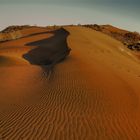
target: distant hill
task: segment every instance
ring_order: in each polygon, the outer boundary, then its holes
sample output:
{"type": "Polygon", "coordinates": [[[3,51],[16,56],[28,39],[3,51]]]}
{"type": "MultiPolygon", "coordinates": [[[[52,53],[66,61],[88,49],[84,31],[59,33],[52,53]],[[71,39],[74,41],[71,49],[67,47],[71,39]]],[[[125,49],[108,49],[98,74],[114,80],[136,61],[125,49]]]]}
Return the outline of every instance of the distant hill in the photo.
{"type": "Polygon", "coordinates": [[[30,35],[35,33],[41,30],[43,32],[45,31],[43,27],[32,26],[26,25],[22,25],[24,26],[10,26],[6,28],[0,32],[0,42],[3,42],[17,39],[27,36],[30,34],[30,35]]]}
{"type": "Polygon", "coordinates": [[[22,37],[22,35],[20,31],[24,29],[27,29],[31,27],[32,26],[25,25],[23,26],[10,26],[6,28],[0,32],[0,40],[1,42],[6,41],[7,41],[20,38],[22,37]]]}
{"type": "Polygon", "coordinates": [[[97,31],[99,31],[108,35],[120,41],[130,49],[132,50],[136,50],[140,51],[140,34],[137,32],[131,32],[126,30],[120,29],[111,25],[100,25],[95,24],[91,25],[84,25],[84,27],[87,27],[93,29],[97,31]]]}
{"type": "Polygon", "coordinates": [[[26,25],[20,26],[16,25],[18,26],[14,25],[16,26],[10,26],[1,31],[0,33],[12,33],[10,32],[18,31],[24,29],[30,28],[32,26],[26,25]]]}

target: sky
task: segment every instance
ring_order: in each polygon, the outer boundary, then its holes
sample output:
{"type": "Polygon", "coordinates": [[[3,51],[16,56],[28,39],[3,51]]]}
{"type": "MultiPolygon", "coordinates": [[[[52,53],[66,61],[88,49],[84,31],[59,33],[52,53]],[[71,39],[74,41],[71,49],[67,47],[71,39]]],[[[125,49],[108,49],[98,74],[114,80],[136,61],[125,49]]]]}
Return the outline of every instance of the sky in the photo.
{"type": "Polygon", "coordinates": [[[8,26],[13,25],[34,25],[43,26],[54,25],[75,24],[110,24],[127,30],[140,32],[140,14],[139,16],[140,10],[140,0],[0,0],[0,30],[1,30],[8,26]]]}

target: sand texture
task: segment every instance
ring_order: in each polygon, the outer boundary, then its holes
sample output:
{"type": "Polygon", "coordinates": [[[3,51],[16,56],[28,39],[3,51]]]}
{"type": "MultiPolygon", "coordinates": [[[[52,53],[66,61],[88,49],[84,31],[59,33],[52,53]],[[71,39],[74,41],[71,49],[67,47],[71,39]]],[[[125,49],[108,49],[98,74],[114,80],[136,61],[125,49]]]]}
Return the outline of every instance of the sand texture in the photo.
{"type": "Polygon", "coordinates": [[[34,31],[34,34],[26,31],[26,36],[20,39],[5,42],[0,44],[0,140],[140,140],[140,64],[136,57],[132,55],[130,50],[126,48],[118,41],[104,34],[85,27],[65,27],[65,31],[63,28],[49,31],[45,29],[34,31]]]}

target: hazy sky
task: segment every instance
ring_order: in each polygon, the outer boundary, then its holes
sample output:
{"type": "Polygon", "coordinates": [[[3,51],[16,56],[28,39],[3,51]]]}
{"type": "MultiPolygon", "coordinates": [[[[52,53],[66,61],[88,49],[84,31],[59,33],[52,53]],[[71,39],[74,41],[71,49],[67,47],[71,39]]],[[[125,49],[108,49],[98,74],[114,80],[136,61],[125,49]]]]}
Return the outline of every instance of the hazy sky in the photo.
{"type": "Polygon", "coordinates": [[[105,24],[109,24],[133,31],[138,31],[140,32],[140,0],[0,0],[0,29],[2,29],[10,25],[29,24],[34,25],[34,24],[46,26],[52,24],[50,25],[59,24],[77,24],[79,23],[83,24],[90,23],[105,24]]]}

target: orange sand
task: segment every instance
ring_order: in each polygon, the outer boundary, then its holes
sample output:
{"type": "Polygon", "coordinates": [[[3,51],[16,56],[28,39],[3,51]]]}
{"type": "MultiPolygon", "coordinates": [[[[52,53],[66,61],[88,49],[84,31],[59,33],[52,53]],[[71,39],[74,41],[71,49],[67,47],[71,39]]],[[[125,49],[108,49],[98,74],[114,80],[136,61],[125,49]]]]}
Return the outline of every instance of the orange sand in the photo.
{"type": "MultiPolygon", "coordinates": [[[[32,46],[26,46],[26,44],[34,41],[39,40],[53,36],[52,34],[42,34],[0,44],[0,126],[0,139],[5,140],[18,140],[22,139],[27,140],[103,140],[140,140],[140,107],[139,103],[140,97],[140,64],[134,55],[119,42],[106,35],[84,27],[67,27],[65,28],[70,34],[67,40],[68,46],[72,49],[71,54],[63,61],[54,67],[49,76],[48,75],[48,67],[44,65],[32,65],[22,56],[36,47],[32,46]]],[[[42,52],[43,57],[45,52],[42,52]]]]}

